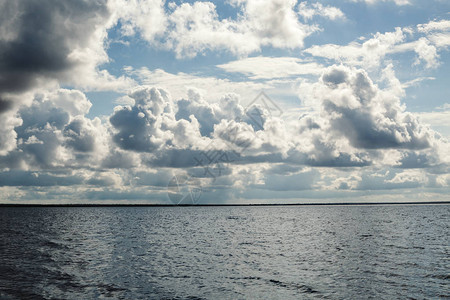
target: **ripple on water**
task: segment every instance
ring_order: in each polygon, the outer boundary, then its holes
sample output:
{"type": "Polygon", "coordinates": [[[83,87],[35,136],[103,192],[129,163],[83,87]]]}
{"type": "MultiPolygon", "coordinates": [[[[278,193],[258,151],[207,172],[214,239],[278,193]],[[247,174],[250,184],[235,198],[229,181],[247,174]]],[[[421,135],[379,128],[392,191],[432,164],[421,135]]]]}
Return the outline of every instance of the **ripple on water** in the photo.
{"type": "Polygon", "coordinates": [[[363,295],[375,298],[436,298],[449,296],[448,258],[450,206],[440,206],[270,207],[214,207],[172,208],[140,207],[40,208],[0,208],[0,299],[85,299],[89,298],[124,299],[238,299],[359,298],[363,295]]]}

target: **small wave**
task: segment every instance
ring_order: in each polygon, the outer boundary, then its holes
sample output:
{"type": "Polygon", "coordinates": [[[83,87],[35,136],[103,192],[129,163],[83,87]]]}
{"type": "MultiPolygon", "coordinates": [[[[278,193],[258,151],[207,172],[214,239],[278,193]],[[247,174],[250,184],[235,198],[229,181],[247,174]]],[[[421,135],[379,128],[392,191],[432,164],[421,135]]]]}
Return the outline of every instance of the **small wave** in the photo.
{"type": "Polygon", "coordinates": [[[231,276],[227,277],[228,279],[235,280],[260,280],[263,278],[256,276],[250,276],[238,277],[234,277],[231,276]]]}
{"type": "Polygon", "coordinates": [[[450,275],[448,274],[427,274],[426,277],[431,278],[439,279],[444,280],[448,280],[450,279],[450,275]]]}
{"type": "Polygon", "coordinates": [[[364,238],[368,238],[374,236],[371,234],[361,234],[360,237],[364,238]]]}
{"type": "Polygon", "coordinates": [[[272,279],[270,279],[269,282],[276,285],[280,287],[284,287],[284,288],[300,290],[303,293],[311,293],[309,294],[319,293],[319,292],[310,287],[306,285],[294,283],[290,283],[282,282],[278,280],[272,279]]]}

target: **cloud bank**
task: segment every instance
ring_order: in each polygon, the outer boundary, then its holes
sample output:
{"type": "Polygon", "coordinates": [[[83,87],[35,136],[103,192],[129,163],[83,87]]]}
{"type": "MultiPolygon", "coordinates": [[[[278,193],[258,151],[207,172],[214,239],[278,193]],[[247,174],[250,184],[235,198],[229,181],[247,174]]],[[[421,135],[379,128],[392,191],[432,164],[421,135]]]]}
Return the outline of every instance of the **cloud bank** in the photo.
{"type": "MultiPolygon", "coordinates": [[[[172,3],[161,1],[99,1],[17,1],[0,3],[0,188],[4,202],[37,201],[131,201],[167,203],[173,178],[183,178],[185,187],[191,192],[195,189],[201,190],[203,201],[222,202],[261,201],[286,201],[361,197],[368,191],[381,198],[400,189],[407,196],[420,189],[432,194],[425,197],[444,197],[449,189],[450,148],[446,138],[422,122],[427,115],[410,112],[403,102],[408,88],[432,76],[422,76],[403,83],[396,77],[395,55],[412,54],[411,66],[432,72],[442,66],[441,58],[449,46],[449,20],[436,20],[362,38],[347,44],[323,43],[306,46],[307,39],[323,30],[318,21],[348,22],[344,9],[318,3],[291,1],[232,0],[226,3],[237,14],[225,18],[212,2],[172,3]],[[111,67],[110,46],[112,33],[117,34],[119,42],[131,43],[136,39],[153,49],[169,52],[179,62],[213,54],[232,57],[211,65],[216,74],[166,71],[162,68],[122,65],[121,73],[111,67]],[[89,94],[95,91],[118,92],[122,103],[107,115],[89,116],[92,105],[89,94]],[[262,93],[255,99],[261,89],[282,93],[287,85],[295,91],[296,109],[262,93]]],[[[393,1],[398,5],[411,4],[407,1],[393,1]]],[[[447,107],[442,106],[441,113],[446,113],[447,107]]]]}

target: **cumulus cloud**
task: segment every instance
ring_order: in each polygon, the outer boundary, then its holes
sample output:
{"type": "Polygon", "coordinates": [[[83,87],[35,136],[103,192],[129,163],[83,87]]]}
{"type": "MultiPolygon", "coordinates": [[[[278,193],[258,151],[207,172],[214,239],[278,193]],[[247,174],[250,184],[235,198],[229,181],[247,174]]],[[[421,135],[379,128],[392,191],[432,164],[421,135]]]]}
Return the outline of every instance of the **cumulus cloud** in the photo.
{"type": "Polygon", "coordinates": [[[167,16],[164,9],[164,0],[158,0],[113,0],[108,2],[111,10],[115,15],[115,18],[121,22],[121,33],[125,36],[130,36],[136,34],[136,30],[139,30],[139,34],[143,36],[147,40],[151,41],[156,37],[161,35],[166,31],[167,21],[167,16]]]}
{"type": "Polygon", "coordinates": [[[421,24],[417,25],[418,31],[428,33],[434,31],[446,31],[450,30],[450,20],[442,20],[438,21],[429,21],[431,22],[425,24],[421,24]]]}
{"type": "Polygon", "coordinates": [[[409,27],[402,28],[398,27],[393,32],[379,33],[374,34],[372,38],[364,41],[354,41],[346,45],[329,44],[313,46],[303,51],[317,57],[321,57],[339,62],[343,62],[349,65],[367,68],[371,70],[375,69],[380,66],[386,57],[399,53],[412,52],[416,53],[416,57],[412,64],[417,65],[424,63],[425,68],[435,68],[439,66],[439,51],[444,49],[450,45],[450,34],[447,20],[443,20],[438,22],[434,21],[424,24],[417,25],[417,30],[409,27]]]}
{"type": "MultiPolygon", "coordinates": [[[[214,4],[210,2],[183,3],[179,5],[173,3],[169,5],[169,9],[165,11],[162,1],[133,1],[125,3],[118,0],[112,5],[117,12],[117,17],[121,22],[122,31],[124,35],[132,35],[137,31],[148,41],[174,51],[178,58],[194,57],[201,53],[212,50],[221,51],[226,50],[236,55],[247,55],[254,52],[259,52],[263,46],[268,46],[291,49],[303,47],[304,38],[319,30],[316,25],[304,24],[299,21],[299,14],[295,11],[296,1],[292,0],[288,1],[274,0],[267,1],[243,0],[229,1],[230,5],[238,6],[241,12],[236,19],[220,17],[214,4]]],[[[332,19],[339,17],[341,12],[337,9],[330,7],[316,6],[318,13],[332,19]]]]}
{"type": "Polygon", "coordinates": [[[80,166],[84,163],[91,162],[100,157],[107,147],[107,141],[106,130],[99,118],[89,119],[84,116],[92,105],[81,91],[61,89],[56,91],[36,95],[32,105],[20,107],[16,116],[17,120],[12,129],[14,133],[14,148],[9,149],[9,153],[3,153],[4,157],[0,157],[0,166],[10,168],[19,168],[23,169],[36,168],[52,168],[73,165],[80,166]]]}
{"type": "Polygon", "coordinates": [[[371,68],[378,67],[380,60],[384,58],[386,54],[393,50],[395,45],[401,42],[405,39],[405,35],[401,28],[396,28],[395,32],[377,33],[370,39],[362,43],[358,42],[353,42],[344,46],[333,44],[317,45],[305,50],[305,52],[315,56],[322,57],[338,61],[343,61],[347,64],[357,66],[363,66],[371,68]]]}
{"type": "MultiPolygon", "coordinates": [[[[294,10],[296,2],[295,0],[284,1],[280,0],[261,1],[255,0],[247,0],[245,1],[236,1],[244,6],[244,14],[247,18],[247,22],[255,35],[261,40],[261,45],[271,45],[280,48],[294,48],[303,46],[303,39],[318,29],[316,26],[303,24],[299,22],[297,15],[294,10]]],[[[244,23],[244,26],[248,24],[244,23]]]]}
{"type": "Polygon", "coordinates": [[[353,147],[367,149],[393,148],[422,149],[429,147],[432,134],[427,127],[420,124],[416,117],[412,114],[405,112],[405,107],[401,105],[399,98],[394,93],[381,90],[374,84],[365,71],[341,66],[329,67],[327,72],[323,74],[319,82],[314,85],[315,92],[314,97],[321,100],[322,108],[322,113],[330,123],[331,129],[347,138],[353,147]]]}
{"type": "MultiPolygon", "coordinates": [[[[447,153],[435,148],[437,144],[428,131],[410,114],[406,113],[397,96],[377,87],[364,71],[342,66],[335,66],[327,69],[317,82],[312,83],[315,99],[321,103],[316,111],[293,120],[280,118],[258,103],[246,108],[242,106],[237,95],[227,94],[214,103],[207,102],[197,90],[189,90],[185,98],[173,100],[167,91],[158,88],[140,87],[128,95],[135,103],[131,106],[118,106],[108,120],[85,118],[91,103],[81,92],[65,90],[44,94],[34,100],[33,105],[21,109],[18,116],[24,122],[15,128],[19,148],[0,158],[0,163],[4,171],[0,176],[12,178],[3,181],[3,186],[16,186],[18,177],[25,177],[28,186],[37,186],[42,172],[44,186],[83,185],[88,199],[89,187],[129,188],[139,186],[147,186],[157,189],[164,187],[163,179],[169,181],[175,169],[192,178],[204,189],[214,193],[219,189],[229,188],[231,194],[249,186],[256,190],[285,191],[314,190],[320,182],[321,187],[340,190],[405,188],[427,184],[429,175],[423,175],[421,181],[406,175],[393,176],[376,181],[370,177],[354,174],[347,180],[325,177],[316,167],[330,169],[359,168],[382,165],[403,169],[435,170],[436,174],[445,174],[447,153]],[[62,169],[73,168],[80,171],[55,175],[41,171],[62,169]],[[78,106],[68,105],[66,97],[77,99],[78,106]],[[13,176],[8,171],[23,169],[13,176]],[[222,159],[213,161],[210,157],[219,155],[222,159]],[[384,151],[398,151],[398,155],[388,154],[384,151]],[[249,116],[260,116],[257,121],[249,116]],[[387,160],[386,155],[395,159],[387,160]]],[[[439,185],[447,179],[434,174],[439,185]]],[[[94,197],[107,197],[101,193],[94,197]]],[[[127,192],[117,191],[117,195],[127,192]]]]}
{"type": "Polygon", "coordinates": [[[99,0],[79,3],[75,1],[64,2],[42,1],[1,1],[0,9],[3,13],[0,19],[2,30],[0,34],[0,98],[7,102],[9,93],[22,93],[42,83],[42,79],[49,80],[57,80],[64,83],[76,83],[84,86],[97,85],[101,82],[105,83],[110,79],[115,79],[105,71],[98,73],[96,67],[109,60],[105,51],[103,41],[106,37],[106,32],[111,16],[106,1],[99,0]]]}
{"type": "Polygon", "coordinates": [[[133,84],[132,80],[123,77],[117,78],[110,74],[105,70],[99,70],[99,66],[109,60],[105,47],[106,31],[113,23],[112,17],[107,1],[102,0],[85,2],[69,1],[62,2],[46,1],[0,1],[0,106],[1,122],[8,122],[0,127],[0,154],[16,149],[16,134],[13,129],[22,121],[16,116],[20,105],[29,106],[38,93],[45,93],[50,90],[58,90],[59,95],[54,95],[55,99],[59,99],[61,105],[64,102],[68,111],[73,114],[86,112],[89,108],[80,106],[86,104],[82,94],[76,91],[59,90],[59,85],[72,86],[94,89],[123,89],[133,84]],[[78,93],[76,98],[73,93],[78,93]]]}
{"type": "Polygon", "coordinates": [[[116,107],[114,114],[110,118],[110,122],[117,132],[113,136],[113,140],[123,149],[127,150],[146,151],[151,152],[167,142],[171,139],[171,133],[164,129],[163,121],[166,117],[164,114],[170,113],[168,103],[168,96],[164,91],[153,88],[153,89],[138,90],[129,96],[135,99],[136,104],[132,107],[116,107]]]}
{"type": "Polygon", "coordinates": [[[9,113],[3,112],[5,113],[0,113],[0,155],[6,155],[10,151],[16,148],[16,142],[17,134],[14,130],[14,128],[22,124],[22,119],[18,118],[14,113],[9,113]]]}

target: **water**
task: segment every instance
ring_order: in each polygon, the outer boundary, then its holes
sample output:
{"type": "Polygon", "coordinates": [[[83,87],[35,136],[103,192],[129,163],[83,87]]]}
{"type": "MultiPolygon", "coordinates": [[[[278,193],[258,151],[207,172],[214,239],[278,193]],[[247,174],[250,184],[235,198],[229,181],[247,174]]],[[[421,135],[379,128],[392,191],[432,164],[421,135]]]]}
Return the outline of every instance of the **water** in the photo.
{"type": "Polygon", "coordinates": [[[0,299],[7,299],[307,299],[348,299],[437,298],[450,296],[450,250],[449,235],[450,205],[386,206],[212,207],[94,207],[0,208],[0,299]]]}

